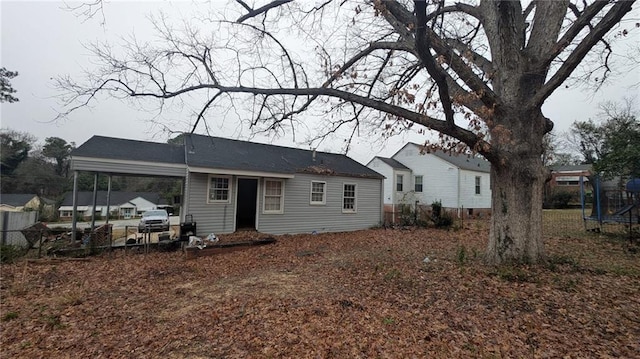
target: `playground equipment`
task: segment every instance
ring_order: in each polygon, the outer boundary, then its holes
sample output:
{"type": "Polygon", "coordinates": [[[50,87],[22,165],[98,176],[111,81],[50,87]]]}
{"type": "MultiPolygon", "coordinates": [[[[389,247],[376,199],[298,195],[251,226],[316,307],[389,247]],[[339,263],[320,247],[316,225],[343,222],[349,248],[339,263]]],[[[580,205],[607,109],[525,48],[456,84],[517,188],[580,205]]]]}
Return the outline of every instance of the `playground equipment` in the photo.
{"type": "Polygon", "coordinates": [[[581,175],[580,180],[581,206],[583,218],[586,230],[601,232],[605,224],[628,224],[629,238],[633,239],[633,225],[640,225],[640,178],[635,178],[630,180],[624,185],[619,180],[611,181],[604,181],[598,176],[592,176],[590,183],[591,191],[585,188],[585,177],[581,175]],[[592,201],[591,214],[587,215],[587,199],[589,196],[592,201]]]}

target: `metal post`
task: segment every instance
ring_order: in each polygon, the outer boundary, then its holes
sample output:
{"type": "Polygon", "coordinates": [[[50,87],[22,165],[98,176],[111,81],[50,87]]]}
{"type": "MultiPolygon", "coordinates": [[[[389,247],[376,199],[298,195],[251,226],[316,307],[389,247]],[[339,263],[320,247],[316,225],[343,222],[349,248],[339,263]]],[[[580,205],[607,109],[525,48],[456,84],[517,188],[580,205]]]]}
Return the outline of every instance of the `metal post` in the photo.
{"type": "Polygon", "coordinates": [[[72,242],[76,243],[75,242],[76,240],[77,220],[77,198],[78,176],[78,171],[74,171],[73,189],[72,206],[72,242]]]}
{"type": "Polygon", "coordinates": [[[96,171],[94,174],[94,178],[93,199],[93,205],[91,219],[91,233],[93,233],[95,229],[95,216],[96,208],[97,196],[98,178],[98,174],[96,171]]]}
{"type": "Polygon", "coordinates": [[[111,189],[112,181],[112,177],[109,173],[108,180],[107,199],[106,221],[105,224],[107,224],[109,223],[110,211],[110,201],[111,189]]]}

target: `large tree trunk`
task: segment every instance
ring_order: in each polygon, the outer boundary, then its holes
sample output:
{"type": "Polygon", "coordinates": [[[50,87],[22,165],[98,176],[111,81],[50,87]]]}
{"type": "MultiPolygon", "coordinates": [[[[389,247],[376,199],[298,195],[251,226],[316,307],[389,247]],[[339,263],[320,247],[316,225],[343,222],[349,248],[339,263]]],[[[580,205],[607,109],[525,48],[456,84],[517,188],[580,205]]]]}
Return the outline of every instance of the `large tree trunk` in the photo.
{"type": "Polygon", "coordinates": [[[542,238],[542,213],[544,185],[549,173],[542,163],[542,137],[547,130],[546,118],[538,111],[527,112],[511,107],[511,111],[504,112],[495,120],[499,125],[509,123],[512,130],[501,137],[494,131],[493,144],[499,155],[499,161],[492,161],[491,178],[492,200],[492,215],[489,242],[485,260],[490,264],[515,263],[536,263],[544,258],[544,246],[542,238]]]}
{"type": "Polygon", "coordinates": [[[489,243],[486,258],[488,263],[492,264],[511,263],[535,263],[544,258],[544,247],[542,237],[542,197],[545,178],[542,166],[534,160],[529,160],[527,164],[521,162],[522,165],[498,168],[494,165],[491,172],[492,194],[492,214],[489,243]]]}

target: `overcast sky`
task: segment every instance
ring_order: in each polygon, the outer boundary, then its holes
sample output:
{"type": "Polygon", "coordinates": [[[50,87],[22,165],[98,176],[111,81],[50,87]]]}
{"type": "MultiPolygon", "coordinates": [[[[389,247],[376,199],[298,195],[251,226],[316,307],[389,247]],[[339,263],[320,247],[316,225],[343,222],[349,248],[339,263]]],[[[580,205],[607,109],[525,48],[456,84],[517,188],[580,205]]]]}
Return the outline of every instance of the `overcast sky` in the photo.
{"type": "MultiPolygon", "coordinates": [[[[51,1],[39,2],[0,0],[1,34],[0,67],[19,72],[19,76],[12,80],[12,85],[17,91],[18,103],[2,104],[0,121],[1,127],[33,134],[42,143],[46,137],[56,136],[80,145],[94,135],[163,142],[167,141],[167,134],[151,124],[152,117],[147,113],[131,107],[126,103],[115,100],[102,100],[91,107],[75,112],[66,120],[59,122],[53,121],[60,107],[55,96],[52,78],[63,75],[77,76],[80,68],[91,69],[91,59],[83,44],[105,39],[117,45],[118,38],[133,33],[141,39],[152,35],[147,15],[162,8],[170,14],[188,13],[192,2],[132,2],[118,1],[106,3],[104,10],[105,26],[100,25],[99,18],[85,20],[64,9],[64,3],[51,1]]],[[[597,117],[599,103],[606,101],[619,101],[625,96],[637,95],[639,89],[631,85],[640,83],[640,73],[637,68],[626,76],[621,77],[596,93],[582,90],[560,89],[545,104],[543,108],[545,115],[554,121],[559,131],[566,131],[573,121],[597,117]]],[[[422,142],[423,138],[415,134],[397,137],[389,141],[382,147],[375,145],[377,139],[357,138],[350,156],[364,164],[374,156],[391,156],[407,141],[422,142]]],[[[227,123],[219,135],[232,138],[246,138],[249,134],[227,123]]],[[[257,142],[269,142],[303,148],[287,137],[273,141],[268,138],[257,137],[257,142]]],[[[623,47],[639,46],[638,31],[634,31],[623,47]]],[[[339,145],[331,149],[331,143],[324,143],[319,149],[340,151],[339,145]]],[[[180,130],[191,130],[185,124],[180,130]]]]}

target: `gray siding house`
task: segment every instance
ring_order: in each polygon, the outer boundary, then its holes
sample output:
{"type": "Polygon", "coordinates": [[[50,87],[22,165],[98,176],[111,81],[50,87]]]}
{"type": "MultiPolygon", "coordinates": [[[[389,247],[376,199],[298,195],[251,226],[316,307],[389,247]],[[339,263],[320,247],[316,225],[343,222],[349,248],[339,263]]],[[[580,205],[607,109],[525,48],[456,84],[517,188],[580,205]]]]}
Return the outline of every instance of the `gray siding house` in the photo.
{"type": "Polygon", "coordinates": [[[71,153],[71,167],[73,171],[87,171],[111,174],[177,177],[184,179],[181,214],[183,222],[187,215],[196,222],[198,236],[210,233],[229,233],[245,229],[254,229],[264,233],[275,234],[349,231],[363,229],[380,224],[383,216],[383,176],[344,155],[321,152],[192,134],[185,134],[181,145],[158,143],[94,136],[71,153]]]}

